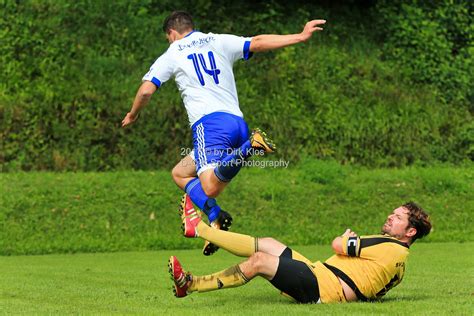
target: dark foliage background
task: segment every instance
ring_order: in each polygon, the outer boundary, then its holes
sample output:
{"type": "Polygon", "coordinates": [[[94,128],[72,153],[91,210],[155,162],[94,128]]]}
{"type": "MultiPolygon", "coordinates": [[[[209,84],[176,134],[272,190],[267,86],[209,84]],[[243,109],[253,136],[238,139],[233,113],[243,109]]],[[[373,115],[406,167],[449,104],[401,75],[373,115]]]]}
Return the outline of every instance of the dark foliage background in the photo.
{"type": "Polygon", "coordinates": [[[309,43],[255,56],[248,62],[237,62],[235,68],[240,102],[250,126],[259,126],[269,132],[280,146],[279,156],[296,162],[303,157],[332,158],[340,162],[371,166],[401,166],[413,164],[431,164],[439,161],[457,163],[474,158],[473,89],[473,4],[468,1],[323,1],[316,4],[299,1],[157,1],[147,0],[87,1],[46,0],[12,1],[0,0],[0,39],[0,162],[2,171],[33,170],[82,170],[153,169],[170,166],[180,159],[181,147],[190,147],[191,141],[186,114],[175,85],[170,81],[156,94],[136,125],[126,130],[120,129],[120,121],[130,106],[143,74],[168,45],[160,29],[164,17],[174,9],[185,9],[194,14],[199,30],[245,35],[300,32],[306,20],[317,18],[328,19],[324,32],[316,34],[309,43]]]}

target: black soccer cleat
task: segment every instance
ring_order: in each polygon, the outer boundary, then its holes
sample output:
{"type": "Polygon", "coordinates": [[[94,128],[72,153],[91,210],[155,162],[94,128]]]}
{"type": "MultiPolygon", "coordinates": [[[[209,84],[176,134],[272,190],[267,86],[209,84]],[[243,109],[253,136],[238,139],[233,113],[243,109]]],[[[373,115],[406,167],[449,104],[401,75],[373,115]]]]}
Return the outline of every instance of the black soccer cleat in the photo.
{"type": "MultiPolygon", "coordinates": [[[[229,213],[225,211],[221,210],[218,217],[215,221],[211,222],[211,227],[222,230],[227,231],[229,230],[231,225],[232,225],[233,219],[229,213]]],[[[205,256],[209,256],[215,253],[219,248],[219,247],[214,244],[209,242],[210,241],[205,241],[205,243],[203,249],[203,253],[205,256]]]]}

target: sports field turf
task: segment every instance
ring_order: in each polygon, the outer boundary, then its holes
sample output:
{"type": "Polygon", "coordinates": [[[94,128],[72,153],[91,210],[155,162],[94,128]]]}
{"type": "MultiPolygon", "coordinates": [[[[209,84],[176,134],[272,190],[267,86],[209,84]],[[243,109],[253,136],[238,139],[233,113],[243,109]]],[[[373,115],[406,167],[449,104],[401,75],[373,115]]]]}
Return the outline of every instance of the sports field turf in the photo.
{"type": "MultiPolygon", "coordinates": [[[[177,299],[173,296],[167,270],[167,260],[170,255],[177,255],[185,267],[195,273],[200,274],[218,271],[242,260],[223,251],[210,258],[201,255],[199,250],[186,250],[143,252],[125,252],[119,253],[0,257],[0,313],[51,313],[108,314],[112,313],[168,315],[231,314],[301,314],[311,312],[335,315],[362,314],[410,315],[421,314],[430,315],[434,314],[469,315],[474,309],[473,301],[474,289],[474,257],[472,253],[474,243],[419,243],[412,246],[405,278],[401,284],[388,293],[382,303],[359,303],[328,305],[298,305],[282,296],[267,282],[259,278],[244,286],[236,289],[227,289],[210,293],[196,293],[186,298],[177,299]]],[[[304,246],[294,248],[310,258],[324,259],[330,255],[330,246],[304,246]]]]}

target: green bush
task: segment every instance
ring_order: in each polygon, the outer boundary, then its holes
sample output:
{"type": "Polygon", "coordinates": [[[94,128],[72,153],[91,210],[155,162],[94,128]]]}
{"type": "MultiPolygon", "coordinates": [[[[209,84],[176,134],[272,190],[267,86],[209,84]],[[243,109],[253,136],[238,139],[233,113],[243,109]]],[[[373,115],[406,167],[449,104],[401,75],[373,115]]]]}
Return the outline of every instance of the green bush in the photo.
{"type": "Polygon", "coordinates": [[[455,18],[455,26],[446,31],[435,30],[439,21],[427,23],[424,34],[417,34],[417,22],[428,8],[411,5],[400,6],[411,15],[403,25],[397,24],[396,2],[368,8],[356,1],[345,5],[322,6],[275,1],[260,3],[203,0],[193,3],[182,1],[37,1],[31,0],[22,2],[0,1],[3,15],[0,23],[0,167],[2,171],[29,170],[108,170],[169,168],[180,159],[181,148],[191,146],[191,139],[184,108],[174,84],[170,81],[158,91],[136,125],[126,131],[120,128],[121,120],[130,107],[141,78],[153,62],[168,46],[160,29],[163,18],[174,8],[183,8],[195,13],[198,28],[204,31],[250,35],[261,33],[298,33],[309,18],[325,17],[328,21],[324,32],[316,34],[310,42],[271,53],[257,54],[248,62],[237,62],[235,68],[240,103],[250,127],[259,126],[267,130],[279,145],[279,156],[296,161],[302,157],[332,158],[340,162],[372,166],[401,166],[416,163],[428,164],[438,161],[459,162],[474,158],[472,116],[468,101],[473,98],[468,69],[472,64],[470,60],[470,24],[463,5],[434,7],[434,13],[455,18]],[[373,10],[379,10],[387,20],[385,32],[388,38],[384,47],[375,41],[373,10]],[[410,38],[417,43],[401,45],[396,44],[410,38]],[[449,87],[446,94],[436,85],[449,87]],[[457,55],[449,54],[448,49],[458,51],[457,55]],[[399,39],[398,30],[405,35],[399,39]]]}
{"type": "Polygon", "coordinates": [[[381,29],[386,37],[384,44],[385,56],[394,61],[413,82],[433,85],[447,102],[465,104],[474,102],[474,82],[473,73],[474,67],[473,52],[474,26],[472,13],[474,8],[472,2],[466,1],[383,1],[378,2],[378,8],[381,29]]]}

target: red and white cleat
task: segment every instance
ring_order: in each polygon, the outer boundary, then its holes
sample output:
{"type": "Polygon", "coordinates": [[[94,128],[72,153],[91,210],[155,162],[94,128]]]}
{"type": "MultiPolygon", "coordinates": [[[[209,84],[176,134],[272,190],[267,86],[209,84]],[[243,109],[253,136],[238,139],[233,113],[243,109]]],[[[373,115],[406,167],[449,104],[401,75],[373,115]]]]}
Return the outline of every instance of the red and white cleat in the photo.
{"type": "Polygon", "coordinates": [[[186,273],[183,269],[179,261],[175,256],[171,256],[168,263],[169,272],[172,279],[174,283],[173,291],[175,296],[179,298],[184,297],[188,295],[187,291],[188,287],[188,281],[190,281],[190,274],[186,273]]]}
{"type": "Polygon", "coordinates": [[[197,226],[201,220],[202,220],[198,210],[195,209],[193,204],[190,198],[187,194],[184,194],[180,207],[180,211],[182,220],[182,227],[184,236],[189,238],[193,238],[198,236],[197,230],[197,226]]]}

